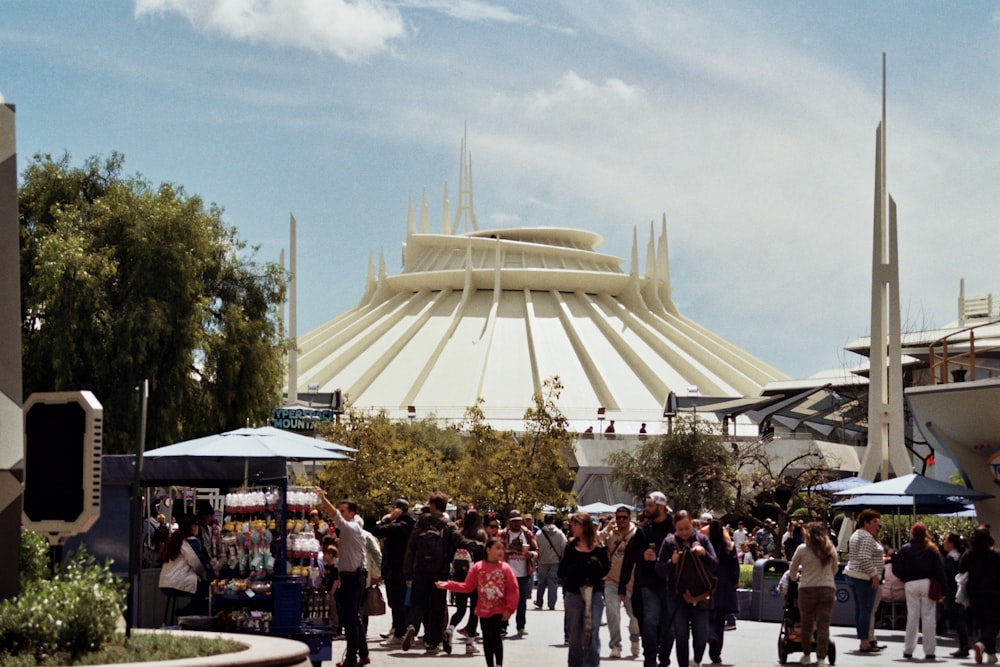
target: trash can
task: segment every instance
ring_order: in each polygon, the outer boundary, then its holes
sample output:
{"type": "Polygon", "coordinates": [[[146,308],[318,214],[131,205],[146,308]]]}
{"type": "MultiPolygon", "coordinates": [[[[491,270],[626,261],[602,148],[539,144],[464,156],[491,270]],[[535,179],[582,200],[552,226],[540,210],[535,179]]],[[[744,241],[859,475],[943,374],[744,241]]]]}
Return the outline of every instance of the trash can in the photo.
{"type": "Polygon", "coordinates": [[[762,621],[781,621],[784,615],[785,598],[777,589],[782,576],[788,569],[789,565],[788,561],[773,559],[759,559],[754,563],[753,578],[753,592],[751,598],[751,620],[762,621]]]}
{"type": "Polygon", "coordinates": [[[854,627],[855,604],[853,591],[849,585],[846,576],[843,572],[846,564],[841,563],[838,570],[838,574],[835,577],[836,590],[835,595],[835,601],[831,623],[832,625],[841,626],[854,627]]]}

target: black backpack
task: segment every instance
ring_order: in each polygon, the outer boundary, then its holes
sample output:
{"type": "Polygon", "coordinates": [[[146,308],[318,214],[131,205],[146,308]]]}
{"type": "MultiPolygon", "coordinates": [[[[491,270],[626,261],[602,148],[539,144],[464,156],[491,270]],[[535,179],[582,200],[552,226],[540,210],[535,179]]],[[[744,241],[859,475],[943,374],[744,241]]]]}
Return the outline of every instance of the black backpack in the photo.
{"type": "Polygon", "coordinates": [[[439,573],[448,572],[449,566],[445,546],[445,532],[447,528],[447,524],[443,522],[428,521],[417,526],[415,530],[415,548],[414,571],[425,573],[439,573]]]}

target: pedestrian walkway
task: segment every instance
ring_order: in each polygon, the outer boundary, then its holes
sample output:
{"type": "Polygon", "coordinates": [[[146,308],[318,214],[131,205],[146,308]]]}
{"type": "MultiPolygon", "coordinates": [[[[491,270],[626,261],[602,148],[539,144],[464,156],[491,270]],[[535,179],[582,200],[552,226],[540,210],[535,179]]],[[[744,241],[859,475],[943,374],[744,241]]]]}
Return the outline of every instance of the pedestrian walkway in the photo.
{"type": "MultiPolygon", "coordinates": [[[[561,596],[556,611],[537,610],[529,603],[526,637],[504,639],[505,667],[543,667],[566,664],[567,648],[563,643],[563,620],[561,596]]],[[[726,632],[722,665],[737,667],[774,667],[779,664],[777,649],[780,625],[775,622],[758,622],[739,620],[735,630],[726,632]]],[[[463,667],[481,667],[486,664],[481,651],[473,655],[466,655],[464,646],[457,646],[452,656],[440,653],[435,656],[425,656],[422,644],[417,644],[406,653],[396,648],[389,650],[378,647],[379,633],[387,632],[390,616],[372,617],[368,633],[371,649],[371,666],[376,667],[434,667],[451,664],[463,667]]],[[[902,656],[903,630],[878,630],[878,642],[888,647],[877,654],[857,652],[858,643],[852,627],[833,626],[830,635],[836,644],[836,665],[846,667],[877,667],[882,665],[915,662],[927,664],[925,660],[906,661],[902,656]]],[[[938,636],[937,664],[974,665],[973,659],[956,659],[946,657],[957,647],[954,638],[938,636]]],[[[608,660],[607,629],[601,626],[601,645],[602,665],[642,665],[642,658],[630,658],[628,643],[624,648],[625,658],[608,660]]],[[[332,667],[341,660],[344,643],[340,641],[334,643],[334,660],[322,666],[332,667]]],[[[800,665],[801,652],[788,655],[788,665],[800,665]]],[[[627,638],[627,627],[623,627],[623,634],[627,638]]],[[[672,658],[671,666],[677,667],[672,658]]]]}

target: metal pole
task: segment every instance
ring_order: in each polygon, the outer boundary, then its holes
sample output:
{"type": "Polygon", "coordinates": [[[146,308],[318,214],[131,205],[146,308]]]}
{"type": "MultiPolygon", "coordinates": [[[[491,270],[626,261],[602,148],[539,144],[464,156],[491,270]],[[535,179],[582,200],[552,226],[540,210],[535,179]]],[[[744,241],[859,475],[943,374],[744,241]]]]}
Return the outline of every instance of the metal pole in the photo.
{"type": "Polygon", "coordinates": [[[145,440],[149,382],[146,378],[136,390],[138,395],[137,424],[137,440],[136,457],[131,499],[130,544],[129,553],[129,582],[128,607],[126,615],[126,637],[130,638],[132,628],[138,624],[138,614],[140,603],[141,577],[141,549],[143,538],[142,522],[143,508],[143,499],[141,485],[141,478],[145,440]]]}

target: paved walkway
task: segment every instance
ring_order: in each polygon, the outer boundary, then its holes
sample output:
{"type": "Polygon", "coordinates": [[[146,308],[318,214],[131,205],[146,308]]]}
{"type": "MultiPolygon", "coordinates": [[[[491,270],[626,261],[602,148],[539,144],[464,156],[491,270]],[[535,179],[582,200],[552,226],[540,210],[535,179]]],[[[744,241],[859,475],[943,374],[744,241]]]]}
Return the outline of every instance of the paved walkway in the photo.
{"type": "MultiPolygon", "coordinates": [[[[563,644],[563,615],[561,600],[555,611],[535,611],[529,602],[527,625],[528,636],[521,639],[508,639],[504,641],[505,667],[543,667],[566,664],[568,650],[563,644]]],[[[723,665],[741,667],[773,667],[779,664],[777,648],[780,624],[772,622],[756,622],[740,620],[735,630],[726,632],[723,656],[723,665]]],[[[926,663],[919,640],[915,654],[917,659],[909,662],[902,657],[903,631],[879,630],[878,641],[889,646],[878,654],[860,653],[852,628],[835,626],[830,630],[837,649],[836,666],[866,667],[913,662],[926,663]]],[[[485,661],[481,652],[467,657],[463,647],[457,647],[453,655],[438,654],[434,656],[426,656],[420,643],[406,653],[398,649],[387,650],[372,642],[372,667],[388,666],[429,667],[448,665],[455,667],[483,667],[485,661]]],[[[955,641],[950,637],[939,637],[936,663],[941,664],[974,665],[972,658],[963,660],[946,657],[955,649],[955,641]]],[[[602,665],[642,665],[642,658],[607,659],[607,628],[601,627],[602,665]]],[[[378,639],[378,633],[387,631],[390,619],[388,615],[371,619],[369,636],[378,639]]],[[[322,667],[331,667],[342,658],[343,641],[334,642],[335,659],[322,667]]],[[[799,665],[802,653],[790,653],[787,664],[799,665]]],[[[625,654],[629,652],[627,628],[624,628],[625,654]]]]}

